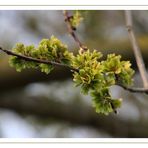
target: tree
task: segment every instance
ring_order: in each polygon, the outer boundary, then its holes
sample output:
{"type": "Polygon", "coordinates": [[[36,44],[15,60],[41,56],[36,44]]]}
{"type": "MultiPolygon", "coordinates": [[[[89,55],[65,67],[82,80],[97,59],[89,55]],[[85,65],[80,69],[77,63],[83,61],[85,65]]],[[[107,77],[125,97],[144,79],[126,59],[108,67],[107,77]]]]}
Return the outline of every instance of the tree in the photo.
{"type": "Polygon", "coordinates": [[[69,52],[67,46],[60,41],[60,40],[53,36],[49,39],[43,39],[39,44],[36,49],[33,45],[27,46],[21,43],[16,44],[12,51],[7,50],[0,47],[0,51],[1,50],[11,56],[9,61],[11,66],[16,68],[17,71],[20,72],[24,69],[29,68],[40,69],[43,73],[49,74],[54,68],[54,66],[63,66],[69,68],[73,74],[73,80],[77,86],[81,86],[81,91],[84,95],[90,93],[92,97],[93,105],[95,108],[97,113],[102,113],[108,115],[111,111],[117,113],[116,109],[121,106],[121,99],[114,99],[111,95],[109,89],[112,85],[118,85],[127,90],[133,92],[148,93],[148,80],[146,75],[146,71],[143,59],[135,37],[135,35],[132,26],[132,20],[130,11],[125,11],[127,29],[128,29],[130,40],[132,44],[134,53],[141,76],[143,82],[144,88],[138,88],[128,87],[132,84],[134,71],[131,67],[131,63],[128,61],[122,61],[120,55],[108,54],[106,60],[102,60],[102,53],[96,50],[92,50],[92,51],[83,45],[75,33],[76,29],[81,21],[82,17],[78,10],[72,15],[69,14],[68,11],[64,11],[65,21],[67,24],[68,30],[70,34],[78,45],[79,49],[78,54],[75,55],[71,52],[69,52]]]}

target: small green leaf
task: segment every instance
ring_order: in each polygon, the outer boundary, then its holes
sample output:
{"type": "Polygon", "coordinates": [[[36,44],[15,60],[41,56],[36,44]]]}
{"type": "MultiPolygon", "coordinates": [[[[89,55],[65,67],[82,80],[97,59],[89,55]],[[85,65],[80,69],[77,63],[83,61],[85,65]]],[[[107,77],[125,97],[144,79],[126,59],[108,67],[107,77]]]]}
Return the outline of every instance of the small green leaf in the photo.
{"type": "Polygon", "coordinates": [[[41,70],[41,72],[43,72],[47,74],[48,74],[53,70],[53,66],[50,64],[39,64],[39,66],[41,70]]]}
{"type": "Polygon", "coordinates": [[[81,88],[81,93],[85,95],[87,95],[89,91],[89,89],[88,85],[83,85],[81,88]]]}
{"type": "Polygon", "coordinates": [[[75,28],[79,26],[80,23],[83,19],[83,17],[82,17],[80,12],[77,10],[75,12],[74,10],[73,16],[70,20],[70,22],[73,28],[74,27],[75,28]]]}
{"type": "Polygon", "coordinates": [[[122,99],[115,99],[117,100],[112,100],[112,103],[115,109],[121,107],[122,101],[122,99]]]}

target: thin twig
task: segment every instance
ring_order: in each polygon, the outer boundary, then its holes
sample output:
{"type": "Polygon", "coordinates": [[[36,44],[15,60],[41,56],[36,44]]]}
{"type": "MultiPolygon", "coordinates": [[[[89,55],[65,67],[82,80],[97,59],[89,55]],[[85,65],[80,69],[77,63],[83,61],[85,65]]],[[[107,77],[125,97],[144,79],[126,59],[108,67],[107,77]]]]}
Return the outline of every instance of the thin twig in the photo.
{"type": "Polygon", "coordinates": [[[139,70],[143,83],[144,88],[148,88],[148,79],[146,70],[142,55],[136,39],[135,34],[133,29],[132,20],[132,16],[131,11],[127,10],[125,11],[126,25],[128,31],[131,44],[132,44],[133,50],[137,64],[139,70]]]}
{"type": "Polygon", "coordinates": [[[4,49],[1,47],[0,46],[0,50],[6,53],[6,54],[18,57],[26,61],[30,61],[40,63],[47,64],[51,64],[57,66],[61,66],[69,68],[74,71],[78,71],[78,70],[65,64],[59,63],[57,62],[44,60],[30,57],[23,55],[17,54],[9,50],[4,49]]]}
{"type": "Polygon", "coordinates": [[[117,85],[128,91],[135,93],[144,93],[148,94],[148,89],[147,88],[143,88],[131,87],[127,87],[123,85],[119,84],[115,84],[117,85]]]}
{"type": "Polygon", "coordinates": [[[88,50],[87,49],[87,47],[83,45],[75,33],[76,28],[74,28],[71,24],[70,19],[74,16],[70,16],[68,12],[69,11],[64,10],[63,12],[65,19],[65,21],[67,24],[69,34],[70,34],[78,45],[79,47],[80,48],[84,51],[88,50]]]}

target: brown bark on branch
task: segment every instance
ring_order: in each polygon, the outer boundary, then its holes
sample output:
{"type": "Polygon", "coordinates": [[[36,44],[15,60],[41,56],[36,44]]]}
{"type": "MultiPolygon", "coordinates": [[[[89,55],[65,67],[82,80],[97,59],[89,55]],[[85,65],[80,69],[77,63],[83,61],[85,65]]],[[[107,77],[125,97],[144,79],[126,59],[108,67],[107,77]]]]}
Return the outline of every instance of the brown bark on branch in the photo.
{"type": "Polygon", "coordinates": [[[0,46],[0,50],[8,54],[9,55],[15,56],[22,59],[26,61],[30,61],[38,63],[51,64],[57,66],[67,67],[68,68],[72,70],[76,71],[78,70],[65,64],[59,63],[57,62],[44,60],[30,57],[23,55],[17,54],[9,50],[6,50],[1,47],[0,46]]]}
{"type": "Polygon", "coordinates": [[[123,85],[119,84],[116,84],[119,86],[128,91],[135,93],[144,93],[148,94],[148,89],[146,88],[141,88],[131,87],[127,87],[123,85]]]}

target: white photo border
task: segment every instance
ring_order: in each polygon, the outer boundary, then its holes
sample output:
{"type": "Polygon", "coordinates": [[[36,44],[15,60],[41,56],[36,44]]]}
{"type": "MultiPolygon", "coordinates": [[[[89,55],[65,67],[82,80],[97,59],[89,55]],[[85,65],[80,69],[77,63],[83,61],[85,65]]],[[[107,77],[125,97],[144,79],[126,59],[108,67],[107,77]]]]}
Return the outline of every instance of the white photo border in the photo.
{"type": "MultiPolygon", "coordinates": [[[[148,10],[148,1],[144,0],[137,1],[135,0],[101,0],[103,1],[95,0],[91,1],[86,0],[82,0],[78,2],[77,0],[60,0],[56,1],[44,0],[40,1],[34,0],[6,0],[0,2],[0,10],[77,10],[127,10],[148,10]]],[[[87,143],[106,144],[111,144],[111,147],[115,148],[116,147],[112,144],[117,144],[117,146],[122,148],[123,144],[130,144],[127,146],[131,146],[131,144],[144,144],[148,145],[148,138],[97,138],[80,138],[82,139],[76,138],[61,138],[39,138],[15,139],[11,138],[13,139],[5,138],[7,139],[0,139],[0,147],[2,143],[2,145],[13,144],[19,144],[23,145],[24,143],[28,143],[29,145],[28,144],[29,148],[32,144],[37,144],[41,143],[42,144],[46,144],[51,143],[49,144],[60,143],[66,145],[66,143],[72,144],[73,146],[73,143],[84,143],[89,144],[87,143]]],[[[145,148],[144,145],[142,146],[145,148]]],[[[81,146],[81,145],[82,144],[78,145],[81,146]]],[[[136,148],[136,147],[137,146],[133,147],[136,148]]]]}

